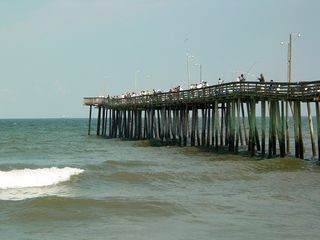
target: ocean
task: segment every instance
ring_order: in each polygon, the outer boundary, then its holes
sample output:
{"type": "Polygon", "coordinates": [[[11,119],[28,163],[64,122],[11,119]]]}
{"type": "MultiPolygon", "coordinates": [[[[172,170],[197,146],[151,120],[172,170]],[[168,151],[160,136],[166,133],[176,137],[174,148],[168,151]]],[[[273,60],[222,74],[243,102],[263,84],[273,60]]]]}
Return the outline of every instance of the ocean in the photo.
{"type": "Polygon", "coordinates": [[[302,160],[291,157],[260,160],[243,155],[221,154],[192,147],[181,148],[173,146],[151,147],[147,141],[125,141],[118,139],[105,139],[93,135],[87,136],[87,119],[21,119],[17,120],[0,120],[0,239],[42,239],[130,239],[134,240],[159,239],[171,240],[206,239],[262,239],[318,239],[320,235],[320,168],[314,161],[302,160]]]}

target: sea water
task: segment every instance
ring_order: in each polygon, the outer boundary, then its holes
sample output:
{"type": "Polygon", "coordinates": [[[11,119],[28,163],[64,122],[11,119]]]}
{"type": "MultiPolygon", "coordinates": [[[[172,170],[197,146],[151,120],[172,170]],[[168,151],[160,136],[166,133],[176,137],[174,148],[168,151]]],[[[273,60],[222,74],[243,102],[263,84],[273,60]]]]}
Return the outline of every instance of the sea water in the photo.
{"type": "Polygon", "coordinates": [[[92,135],[87,136],[87,119],[32,119],[27,120],[0,120],[0,239],[134,239],[138,240],[149,239],[293,239],[318,239],[320,235],[320,167],[312,161],[304,161],[291,157],[260,160],[241,155],[221,154],[196,148],[164,147],[152,147],[145,141],[124,141],[117,139],[106,139],[92,135]]]}

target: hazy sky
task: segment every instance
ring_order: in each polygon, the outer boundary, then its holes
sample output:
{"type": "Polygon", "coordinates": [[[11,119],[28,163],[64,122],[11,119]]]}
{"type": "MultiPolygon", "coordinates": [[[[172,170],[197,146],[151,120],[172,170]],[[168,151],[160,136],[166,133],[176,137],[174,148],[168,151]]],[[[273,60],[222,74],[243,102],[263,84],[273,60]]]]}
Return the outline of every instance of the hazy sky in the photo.
{"type": "MultiPolygon", "coordinates": [[[[88,117],[88,108],[81,105],[84,96],[114,95],[134,90],[136,77],[138,90],[151,89],[167,89],[178,84],[185,85],[187,80],[186,59],[186,51],[191,52],[194,57],[192,64],[192,82],[199,81],[199,67],[194,63],[201,63],[203,67],[203,77],[210,85],[215,84],[220,76],[227,82],[233,81],[241,72],[255,74],[264,73],[267,80],[272,79],[282,81],[287,80],[287,45],[280,45],[281,41],[287,42],[291,32],[302,32],[302,38],[293,38],[292,61],[292,80],[320,80],[319,64],[320,48],[319,14],[320,1],[314,0],[148,0],[0,0],[0,118],[88,117]]],[[[248,75],[249,80],[255,78],[248,75]]]]}

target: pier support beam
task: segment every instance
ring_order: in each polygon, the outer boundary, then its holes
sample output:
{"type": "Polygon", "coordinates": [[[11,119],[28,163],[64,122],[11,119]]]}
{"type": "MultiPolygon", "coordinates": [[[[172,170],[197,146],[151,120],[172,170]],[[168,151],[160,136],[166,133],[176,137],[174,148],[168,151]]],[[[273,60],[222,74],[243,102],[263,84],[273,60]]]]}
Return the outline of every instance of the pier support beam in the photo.
{"type": "Polygon", "coordinates": [[[279,142],[280,146],[280,155],[281,157],[285,157],[286,153],[285,132],[285,113],[284,104],[284,100],[281,100],[281,120],[280,135],[279,133],[280,138],[279,142]]]}
{"type": "Polygon", "coordinates": [[[88,135],[90,135],[91,128],[91,124],[92,112],[92,105],[90,105],[89,115],[88,130],[88,135]]]}
{"type": "Polygon", "coordinates": [[[98,110],[97,127],[97,130],[96,135],[100,135],[100,131],[101,117],[101,107],[99,107],[98,110]]]}
{"type": "Polygon", "coordinates": [[[266,133],[265,135],[266,119],[266,100],[264,99],[262,99],[261,104],[261,152],[262,156],[265,156],[266,153],[265,148],[265,141],[266,133]]]}
{"type": "Polygon", "coordinates": [[[256,100],[252,99],[250,101],[250,107],[247,109],[251,111],[248,111],[249,114],[248,115],[250,120],[249,122],[250,126],[249,137],[249,151],[251,152],[251,156],[254,156],[255,154],[256,135],[256,110],[255,101],[256,100]]]}
{"type": "Polygon", "coordinates": [[[212,143],[215,147],[216,151],[218,149],[219,139],[218,141],[219,129],[219,114],[218,105],[218,101],[214,101],[214,110],[212,114],[213,118],[214,132],[214,134],[212,136],[212,143]]]}
{"type": "Polygon", "coordinates": [[[315,102],[316,114],[317,123],[317,127],[318,143],[318,162],[320,162],[320,115],[319,102],[315,102]]]}
{"type": "Polygon", "coordinates": [[[314,136],[314,131],[313,126],[312,115],[311,111],[310,102],[307,102],[308,117],[309,123],[310,137],[312,149],[312,157],[315,158],[316,156],[316,150],[314,136]]]}
{"type": "Polygon", "coordinates": [[[295,155],[298,159],[299,158],[303,159],[304,156],[303,155],[304,153],[302,136],[301,121],[301,106],[300,101],[295,101],[294,104],[294,119],[295,145],[295,155]]]}
{"type": "Polygon", "coordinates": [[[196,121],[196,111],[195,113],[196,109],[195,106],[192,106],[191,115],[191,127],[190,140],[190,144],[191,146],[195,146],[195,137],[196,121]]]}
{"type": "Polygon", "coordinates": [[[211,108],[210,103],[207,107],[207,131],[206,142],[206,146],[208,147],[210,146],[211,136],[211,108]]]}
{"type": "Polygon", "coordinates": [[[287,99],[286,104],[286,151],[288,155],[290,152],[290,141],[289,126],[289,102],[287,99]]]}
{"type": "Polygon", "coordinates": [[[276,155],[276,100],[273,99],[269,101],[269,138],[268,155],[270,157],[272,157],[276,155]]]}

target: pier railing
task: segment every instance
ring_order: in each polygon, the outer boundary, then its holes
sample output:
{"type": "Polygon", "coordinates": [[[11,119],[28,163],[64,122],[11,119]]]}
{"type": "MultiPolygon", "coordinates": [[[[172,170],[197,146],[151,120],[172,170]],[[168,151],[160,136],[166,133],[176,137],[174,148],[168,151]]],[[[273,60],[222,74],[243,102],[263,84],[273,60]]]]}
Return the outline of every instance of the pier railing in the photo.
{"type": "Polygon", "coordinates": [[[243,99],[248,98],[273,98],[286,100],[313,101],[320,101],[320,81],[309,81],[307,82],[297,82],[293,83],[277,82],[269,82],[265,83],[255,82],[232,82],[219,85],[215,85],[197,89],[193,89],[174,92],[155,93],[153,94],[140,96],[119,98],[121,97],[88,97],[84,98],[84,105],[99,106],[120,107],[133,106],[137,107],[150,105],[155,106],[189,103],[205,102],[209,100],[223,100],[239,98],[243,99]]]}

